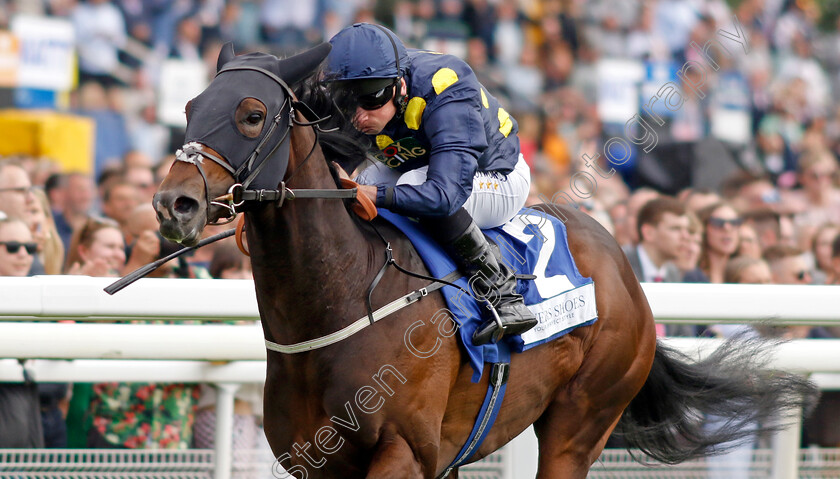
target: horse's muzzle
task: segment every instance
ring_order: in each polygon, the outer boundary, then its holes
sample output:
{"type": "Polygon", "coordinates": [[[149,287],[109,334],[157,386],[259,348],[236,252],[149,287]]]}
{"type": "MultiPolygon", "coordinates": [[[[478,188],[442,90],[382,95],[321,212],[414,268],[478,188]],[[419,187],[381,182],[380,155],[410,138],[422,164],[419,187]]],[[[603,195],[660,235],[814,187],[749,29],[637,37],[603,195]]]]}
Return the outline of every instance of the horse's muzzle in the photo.
{"type": "Polygon", "coordinates": [[[188,245],[198,241],[198,237],[205,221],[204,212],[197,199],[171,191],[160,191],[153,197],[153,204],[160,226],[160,232],[162,236],[172,241],[188,245]]]}

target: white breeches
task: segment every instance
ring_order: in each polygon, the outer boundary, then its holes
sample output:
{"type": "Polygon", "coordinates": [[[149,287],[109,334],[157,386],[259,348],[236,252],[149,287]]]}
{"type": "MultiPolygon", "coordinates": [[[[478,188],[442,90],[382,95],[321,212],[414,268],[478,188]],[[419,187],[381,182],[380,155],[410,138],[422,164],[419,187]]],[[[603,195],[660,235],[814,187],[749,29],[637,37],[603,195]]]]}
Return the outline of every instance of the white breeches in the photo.
{"type": "MultiPolygon", "coordinates": [[[[472,192],[463,206],[479,227],[483,229],[499,226],[509,221],[524,206],[530,190],[530,169],[521,153],[513,171],[504,178],[500,175],[477,172],[473,179],[472,192]]],[[[355,181],[361,184],[394,186],[406,184],[411,185],[420,185],[426,181],[428,165],[402,174],[377,161],[358,175],[355,181]]]]}

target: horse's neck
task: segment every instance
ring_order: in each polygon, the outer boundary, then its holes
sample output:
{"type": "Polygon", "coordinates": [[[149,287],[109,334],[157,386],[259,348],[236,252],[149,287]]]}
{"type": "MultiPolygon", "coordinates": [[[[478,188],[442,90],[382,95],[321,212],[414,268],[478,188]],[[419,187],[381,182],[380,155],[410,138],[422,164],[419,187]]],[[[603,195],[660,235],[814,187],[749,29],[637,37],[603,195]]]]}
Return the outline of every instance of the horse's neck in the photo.
{"type": "MultiPolygon", "coordinates": [[[[342,201],[338,199],[298,199],[287,202],[279,209],[272,205],[266,205],[259,211],[248,214],[248,238],[251,251],[252,265],[263,317],[272,318],[264,326],[268,339],[284,343],[297,342],[333,331],[347,322],[344,311],[357,309],[346,307],[350,304],[363,303],[366,286],[365,279],[374,275],[376,266],[381,260],[382,245],[372,244],[351,218],[342,201]]],[[[289,187],[293,189],[332,189],[336,187],[320,151],[316,150],[312,157],[295,171],[289,187]]],[[[297,136],[295,145],[305,145],[295,150],[295,158],[306,158],[312,143],[297,136]]]]}

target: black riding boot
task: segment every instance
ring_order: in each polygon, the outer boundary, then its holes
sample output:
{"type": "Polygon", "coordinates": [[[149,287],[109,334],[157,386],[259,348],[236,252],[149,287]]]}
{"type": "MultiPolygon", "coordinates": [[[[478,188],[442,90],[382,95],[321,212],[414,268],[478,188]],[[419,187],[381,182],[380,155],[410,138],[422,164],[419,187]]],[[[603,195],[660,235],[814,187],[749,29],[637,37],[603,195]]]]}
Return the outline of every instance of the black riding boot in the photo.
{"type": "Polygon", "coordinates": [[[493,303],[499,322],[492,311],[487,312],[490,319],[485,320],[473,334],[473,344],[479,345],[498,340],[505,335],[518,335],[534,327],[537,323],[536,317],[525,305],[522,296],[516,293],[516,279],[513,272],[499,260],[482,232],[474,222],[471,222],[464,233],[444,245],[463,273],[468,276],[477,296],[486,298],[493,303]]]}

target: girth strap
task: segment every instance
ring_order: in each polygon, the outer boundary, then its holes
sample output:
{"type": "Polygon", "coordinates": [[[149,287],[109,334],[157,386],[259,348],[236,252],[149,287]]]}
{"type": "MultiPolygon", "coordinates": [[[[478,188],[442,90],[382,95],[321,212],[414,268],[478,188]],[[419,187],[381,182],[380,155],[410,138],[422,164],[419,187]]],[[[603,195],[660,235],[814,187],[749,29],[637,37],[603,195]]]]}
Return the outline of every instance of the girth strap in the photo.
{"type": "Polygon", "coordinates": [[[451,282],[456,280],[462,276],[461,272],[456,271],[441,279],[445,282],[435,282],[430,285],[411,292],[391,302],[371,313],[355,321],[351,324],[340,330],[318,338],[290,345],[282,345],[265,339],[266,349],[285,354],[293,354],[321,348],[334,344],[346,339],[385,317],[417,301],[451,282]]]}
{"type": "Polygon", "coordinates": [[[437,479],[442,479],[448,476],[452,470],[464,464],[475,452],[483,442],[493,425],[501,407],[506,390],[510,367],[510,349],[506,342],[502,341],[497,343],[498,349],[498,360],[494,363],[490,373],[488,388],[484,401],[477,417],[476,422],[465,444],[454,460],[437,479]]]}

